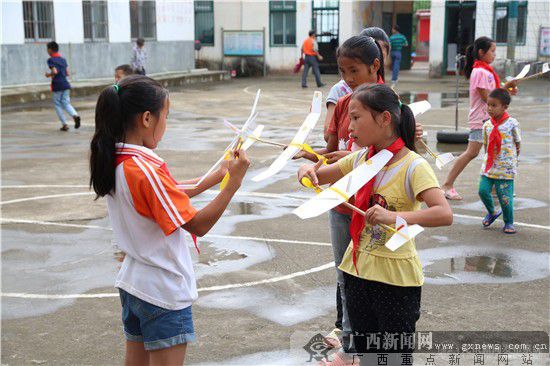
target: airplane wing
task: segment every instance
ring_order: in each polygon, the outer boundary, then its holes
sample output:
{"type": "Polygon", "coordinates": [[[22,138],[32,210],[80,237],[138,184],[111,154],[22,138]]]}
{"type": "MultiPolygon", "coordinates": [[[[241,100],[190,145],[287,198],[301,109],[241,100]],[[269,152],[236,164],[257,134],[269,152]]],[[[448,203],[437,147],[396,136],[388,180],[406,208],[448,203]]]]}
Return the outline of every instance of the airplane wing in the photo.
{"type": "Polygon", "coordinates": [[[408,226],[405,220],[397,215],[395,227],[397,230],[386,243],[385,246],[390,250],[394,251],[410,240],[415,237],[424,230],[424,228],[416,224],[408,226]]]}
{"type": "Polygon", "coordinates": [[[276,174],[286,165],[289,160],[301,150],[301,148],[293,145],[299,145],[303,144],[318,121],[321,115],[322,99],[322,93],[317,90],[314,94],[311,105],[311,110],[298,131],[289,145],[276,159],[268,168],[256,176],[252,178],[252,181],[258,182],[266,179],[276,174]]]}
{"type": "MultiPolygon", "coordinates": [[[[262,125],[255,127],[255,122],[257,116],[256,109],[260,96],[261,90],[259,89],[256,94],[253,105],[252,109],[248,118],[242,127],[240,131],[238,136],[236,136],[224,151],[223,155],[216,162],[196,183],[190,184],[181,184],[177,185],[178,188],[185,189],[190,189],[195,188],[201,184],[210,174],[216,170],[226,157],[229,151],[233,149],[238,143],[240,139],[242,134],[250,128],[256,127],[255,128],[255,135],[259,137],[264,127],[262,125]]],[[[252,145],[255,141],[251,139],[247,139],[243,144],[242,148],[246,150],[248,148],[252,145]]]]}
{"type": "Polygon", "coordinates": [[[381,170],[393,156],[392,153],[384,149],[343,177],[331,186],[309,200],[294,210],[293,213],[303,219],[319,216],[321,214],[348,200],[352,196],[381,170]]]}
{"type": "Polygon", "coordinates": [[[427,111],[431,108],[431,104],[426,100],[423,101],[415,102],[408,105],[411,110],[412,110],[413,114],[415,117],[427,111]]]}

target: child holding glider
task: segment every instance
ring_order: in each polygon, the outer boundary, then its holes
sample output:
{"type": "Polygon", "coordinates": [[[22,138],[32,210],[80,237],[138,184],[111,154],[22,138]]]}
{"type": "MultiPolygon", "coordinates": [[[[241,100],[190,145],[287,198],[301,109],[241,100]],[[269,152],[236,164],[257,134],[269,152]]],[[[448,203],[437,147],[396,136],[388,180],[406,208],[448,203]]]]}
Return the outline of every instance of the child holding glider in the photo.
{"type": "MultiPolygon", "coordinates": [[[[394,91],[386,85],[362,85],[352,94],[349,106],[350,122],[349,131],[356,144],[363,148],[343,158],[336,164],[324,166],[319,162],[314,165],[305,165],[299,169],[298,180],[307,177],[316,185],[334,183],[377,152],[385,148],[395,154],[386,166],[369,182],[359,190],[355,197],[355,205],[366,212],[366,218],[354,212],[350,226],[351,239],[339,269],[344,272],[346,304],[352,331],[356,335],[381,332],[398,333],[398,347],[393,352],[404,353],[412,352],[412,345],[400,344],[401,335],[407,335],[415,331],[415,325],[420,315],[421,286],[424,280],[421,264],[412,239],[394,252],[384,246],[392,235],[376,224],[394,225],[397,214],[409,223],[430,227],[443,226],[452,224],[452,212],[429,164],[414,151],[415,119],[409,107],[402,105],[394,91]],[[423,201],[428,208],[420,209],[423,201]]],[[[367,349],[367,337],[353,336],[353,342],[357,353],[393,351],[381,349],[383,343],[381,339],[378,347],[367,349]]]]}
{"type": "MultiPolygon", "coordinates": [[[[465,78],[470,81],[469,92],[470,107],[469,116],[469,124],[470,130],[467,149],[457,158],[442,187],[445,193],[446,198],[452,200],[462,200],[462,198],[458,193],[454,187],[454,182],[467,165],[471,161],[477,157],[483,144],[482,133],[483,122],[489,118],[487,111],[487,103],[488,95],[493,89],[501,87],[500,79],[490,64],[495,60],[496,54],[496,45],[495,41],[487,37],[480,37],[471,45],[466,50],[466,63],[464,67],[465,78]]],[[[502,86],[506,89],[511,89],[514,96],[517,92],[516,85],[517,81],[509,81],[502,86]]]]}
{"type": "MultiPolygon", "coordinates": [[[[344,79],[334,84],[330,90],[327,97],[326,102],[327,111],[324,126],[324,138],[327,142],[329,137],[328,129],[338,100],[342,97],[353,92],[344,79]]],[[[380,27],[368,27],[360,32],[359,36],[368,36],[373,38],[378,44],[382,53],[383,59],[386,60],[390,52],[390,40],[386,33],[380,27]]],[[[383,66],[379,70],[377,83],[382,84],[385,82],[384,77],[383,66]]]]}
{"type": "MultiPolygon", "coordinates": [[[[371,84],[376,84],[380,79],[384,79],[383,67],[384,59],[382,48],[371,36],[353,36],[344,42],[337,50],[337,60],[341,75],[346,84],[353,90],[357,89],[360,85],[371,84]]],[[[338,100],[328,131],[329,136],[326,148],[316,152],[324,155],[329,163],[335,163],[341,158],[351,153],[353,143],[349,138],[349,131],[350,119],[348,106],[351,100],[351,94],[348,94],[338,100]]],[[[348,227],[351,221],[351,210],[344,206],[338,206],[330,211],[329,215],[331,238],[336,267],[338,267],[351,238],[348,227]]],[[[339,338],[343,339],[343,348],[347,351],[350,331],[345,301],[343,273],[337,269],[337,310],[341,306],[341,321],[337,321],[337,328],[326,336],[327,344],[334,347],[339,347],[339,338]],[[340,333],[339,324],[342,329],[340,333]]],[[[313,161],[318,161],[315,155],[303,151],[298,157],[304,157],[313,161]]],[[[418,136],[422,137],[422,128],[418,124],[417,129],[418,136]]]]}
{"type": "MultiPolygon", "coordinates": [[[[342,78],[348,87],[354,90],[361,84],[375,84],[379,78],[383,78],[383,56],[380,45],[371,37],[365,36],[354,36],[344,42],[337,50],[337,60],[342,78]]],[[[345,251],[351,239],[349,232],[349,227],[351,220],[351,210],[344,206],[338,206],[329,212],[330,233],[337,274],[337,315],[336,328],[325,337],[326,345],[337,348],[342,346],[345,352],[349,347],[349,337],[351,330],[349,323],[345,302],[344,283],[343,273],[337,269],[341,261],[345,251]]],[[[330,164],[351,152],[348,148],[349,138],[349,122],[348,107],[351,94],[348,94],[338,100],[336,105],[328,131],[329,135],[326,148],[316,151],[320,154],[324,154],[330,164]]],[[[317,157],[310,153],[301,152],[295,158],[303,157],[313,161],[317,161],[317,157]]]]}
{"type": "Polygon", "coordinates": [[[514,234],[516,231],[513,225],[513,206],[514,182],[517,166],[517,159],[519,155],[521,137],[519,124],[517,120],[509,116],[507,109],[511,100],[509,93],[504,89],[495,89],[489,94],[487,103],[490,119],[483,124],[483,139],[485,151],[479,186],[479,195],[488,212],[482,223],[484,227],[488,227],[503,213],[504,224],[503,232],[507,234],[514,234]],[[502,211],[495,212],[493,200],[491,192],[494,185],[502,211]]]}
{"type": "Polygon", "coordinates": [[[164,161],[153,152],[164,135],[170,102],[167,90],[151,78],[138,75],[124,77],[119,83],[104,89],[98,99],[95,115],[95,133],[91,142],[90,168],[91,172],[90,183],[98,197],[106,196],[109,214],[117,245],[126,255],[114,285],[119,288],[126,345],[126,365],[169,364],[183,365],[187,344],[195,340],[191,306],[197,295],[196,282],[185,231],[198,236],[205,235],[219,219],[240,185],[250,163],[243,150],[233,151],[233,158],[222,168],[203,181],[195,190],[185,192],[177,188],[177,183],[172,177],[164,161]],[[188,199],[220,182],[227,171],[231,175],[226,187],[204,209],[196,210],[188,199]]]}

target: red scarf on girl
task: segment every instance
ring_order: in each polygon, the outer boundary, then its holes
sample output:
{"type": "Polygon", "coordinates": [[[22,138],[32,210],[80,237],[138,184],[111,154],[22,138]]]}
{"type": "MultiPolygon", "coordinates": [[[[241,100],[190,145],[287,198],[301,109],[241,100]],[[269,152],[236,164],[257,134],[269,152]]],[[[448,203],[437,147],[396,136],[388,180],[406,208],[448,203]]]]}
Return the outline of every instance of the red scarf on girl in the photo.
{"type": "Polygon", "coordinates": [[[498,128],[500,124],[509,118],[509,114],[505,111],[499,120],[496,120],[491,117],[491,121],[493,128],[489,137],[487,152],[487,160],[485,168],[485,173],[493,166],[494,158],[501,152],[502,137],[498,128]]]}
{"type": "Polygon", "coordinates": [[[474,70],[476,68],[481,68],[491,72],[494,78],[496,86],[494,87],[499,88],[500,88],[501,84],[500,83],[500,79],[498,75],[494,70],[492,66],[491,66],[485,62],[480,60],[475,60],[473,66],[474,70]]]}
{"type": "MultiPolygon", "coordinates": [[[[357,259],[356,257],[359,246],[360,236],[366,224],[365,217],[353,210],[350,228],[350,232],[353,242],[353,249],[352,253],[353,259],[353,263],[357,273],[358,273],[357,264],[356,265],[357,259]]],[[[373,177],[370,181],[365,184],[355,195],[355,205],[362,210],[365,211],[371,206],[371,199],[374,183],[377,177],[373,177]]],[[[384,149],[389,151],[394,155],[398,153],[405,145],[403,139],[398,138],[389,146],[384,149]]],[[[369,159],[377,153],[374,146],[370,146],[368,152],[367,159],[369,159]]]]}

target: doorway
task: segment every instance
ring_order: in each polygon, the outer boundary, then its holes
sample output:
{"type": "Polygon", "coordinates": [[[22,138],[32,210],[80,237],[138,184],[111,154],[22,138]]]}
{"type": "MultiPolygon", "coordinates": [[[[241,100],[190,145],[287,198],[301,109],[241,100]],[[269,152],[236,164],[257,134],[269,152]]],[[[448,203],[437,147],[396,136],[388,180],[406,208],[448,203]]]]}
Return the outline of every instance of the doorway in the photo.
{"type": "Polygon", "coordinates": [[[316,31],[318,44],[319,48],[318,52],[323,57],[323,61],[320,61],[320,69],[321,73],[325,73],[338,74],[338,69],[336,55],[336,50],[339,45],[339,0],[314,0],[312,4],[312,29],[316,31]]]}
{"type": "MultiPolygon", "coordinates": [[[[476,1],[448,1],[446,5],[444,55],[444,74],[454,74],[456,70],[456,54],[464,55],[466,49],[469,44],[473,43],[475,35],[475,27],[476,5],[476,1]]],[[[460,70],[463,65],[463,61],[459,66],[460,70]]]]}

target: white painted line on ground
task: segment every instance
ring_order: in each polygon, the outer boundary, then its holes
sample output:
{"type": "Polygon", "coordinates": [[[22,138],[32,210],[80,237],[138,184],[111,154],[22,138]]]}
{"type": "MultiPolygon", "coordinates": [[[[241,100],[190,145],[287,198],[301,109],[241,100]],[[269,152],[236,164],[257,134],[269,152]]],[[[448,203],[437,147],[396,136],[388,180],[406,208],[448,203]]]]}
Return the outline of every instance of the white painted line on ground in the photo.
{"type": "MultiPolygon", "coordinates": [[[[284,275],[262,280],[242,283],[215,286],[199,288],[198,292],[218,291],[222,290],[254,286],[279,282],[303,276],[322,271],[327,269],[334,268],[334,261],[320,266],[311,268],[307,270],[295,272],[287,275],[284,275]]],[[[44,299],[48,300],[55,299],[78,299],[101,298],[107,298],[118,297],[119,293],[77,294],[43,294],[21,293],[1,293],[1,297],[13,298],[36,299],[44,299]]]]}
{"type": "Polygon", "coordinates": [[[74,193],[68,193],[51,195],[37,196],[18,199],[11,200],[0,202],[0,205],[4,205],[24,202],[38,200],[53,198],[76,196],[95,195],[95,192],[76,192],[74,193]]]}
{"type": "MultiPolygon", "coordinates": [[[[94,191],[90,191],[86,192],[78,192],[48,195],[36,196],[17,199],[0,202],[0,205],[4,205],[45,199],[75,196],[95,195],[94,191]]],[[[260,192],[237,192],[236,196],[250,197],[273,198],[289,198],[293,199],[306,200],[310,198],[310,195],[301,195],[260,192]]],[[[41,187],[33,186],[4,186],[0,189],[9,188],[17,189],[33,187],[34,188],[53,188],[58,186],[39,186],[41,187]]],[[[202,192],[207,194],[214,195],[219,194],[220,190],[210,190],[212,189],[202,192]]],[[[73,186],[77,188],[81,186],[73,186]]]]}
{"type": "Polygon", "coordinates": [[[36,188],[89,188],[89,186],[87,185],[7,185],[3,186],[0,186],[0,189],[17,189],[36,188]]]}
{"type": "MultiPolygon", "coordinates": [[[[546,226],[534,224],[518,222],[514,222],[514,225],[519,226],[527,227],[545,230],[550,230],[550,226],[546,226]]],[[[473,215],[458,214],[454,213],[453,216],[461,218],[473,219],[478,220],[482,220],[483,218],[484,217],[472,216],[473,215]]],[[[503,220],[499,219],[495,221],[501,221],[503,220]]]]}
{"type": "MultiPolygon", "coordinates": [[[[450,129],[448,130],[454,129],[455,126],[449,125],[430,124],[423,124],[422,122],[422,127],[428,127],[441,128],[445,128],[450,129]]],[[[470,128],[463,127],[459,127],[459,129],[466,131],[470,130],[468,129],[470,128]]]]}
{"type": "MultiPolygon", "coordinates": [[[[261,237],[240,236],[209,234],[204,237],[207,238],[218,238],[223,239],[246,240],[265,242],[281,243],[326,246],[331,246],[331,244],[327,242],[306,241],[302,241],[286,239],[265,238],[261,237]]],[[[87,229],[96,229],[108,231],[112,231],[111,227],[104,227],[95,225],[75,224],[56,222],[20,219],[0,218],[1,223],[40,225],[78,228],[87,229]]]]}

